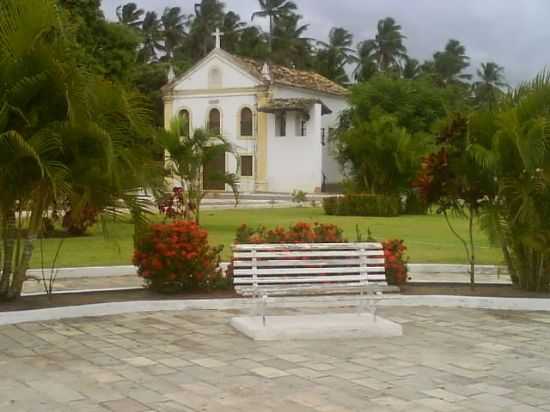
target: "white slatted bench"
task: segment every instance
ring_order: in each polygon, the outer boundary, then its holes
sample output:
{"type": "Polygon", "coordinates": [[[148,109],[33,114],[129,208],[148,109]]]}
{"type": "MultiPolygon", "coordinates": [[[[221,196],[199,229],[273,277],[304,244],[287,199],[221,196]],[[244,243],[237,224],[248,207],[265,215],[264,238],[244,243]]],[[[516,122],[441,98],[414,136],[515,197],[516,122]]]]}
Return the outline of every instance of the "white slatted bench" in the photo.
{"type": "Polygon", "coordinates": [[[236,292],[246,296],[293,295],[354,292],[363,295],[364,291],[370,295],[378,293],[387,286],[385,275],[383,247],[380,243],[320,243],[316,244],[241,244],[233,246],[233,280],[236,292]]]}

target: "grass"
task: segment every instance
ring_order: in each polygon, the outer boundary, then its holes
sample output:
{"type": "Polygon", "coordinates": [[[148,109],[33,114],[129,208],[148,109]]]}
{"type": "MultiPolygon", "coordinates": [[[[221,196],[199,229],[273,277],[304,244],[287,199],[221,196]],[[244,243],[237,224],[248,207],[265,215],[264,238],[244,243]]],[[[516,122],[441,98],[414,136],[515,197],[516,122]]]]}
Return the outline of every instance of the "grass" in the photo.
{"type": "MultiPolygon", "coordinates": [[[[437,215],[417,216],[404,216],[392,218],[378,218],[326,216],[321,209],[301,208],[276,209],[203,211],[201,224],[208,230],[211,244],[224,244],[224,259],[229,259],[230,249],[237,227],[244,223],[250,226],[264,225],[271,228],[277,225],[287,226],[299,221],[312,222],[333,223],[344,229],[345,235],[350,241],[356,240],[356,224],[366,238],[368,228],[374,237],[380,240],[396,238],[404,239],[408,249],[411,263],[466,263],[463,246],[451,233],[442,217],[437,215]]],[[[72,267],[122,265],[130,264],[133,251],[133,226],[127,221],[120,220],[106,224],[107,231],[105,235],[100,225],[92,229],[89,236],[65,239],[62,250],[57,262],[57,267],[72,267]]],[[[481,264],[494,264],[503,263],[500,250],[490,246],[486,237],[481,231],[477,231],[475,237],[477,245],[477,261],[481,264]]],[[[44,254],[47,267],[59,243],[59,239],[49,239],[44,241],[44,254]]],[[[460,233],[466,234],[467,222],[459,217],[451,219],[460,233]]],[[[32,267],[40,267],[40,252],[38,243],[32,261],[32,267]]]]}

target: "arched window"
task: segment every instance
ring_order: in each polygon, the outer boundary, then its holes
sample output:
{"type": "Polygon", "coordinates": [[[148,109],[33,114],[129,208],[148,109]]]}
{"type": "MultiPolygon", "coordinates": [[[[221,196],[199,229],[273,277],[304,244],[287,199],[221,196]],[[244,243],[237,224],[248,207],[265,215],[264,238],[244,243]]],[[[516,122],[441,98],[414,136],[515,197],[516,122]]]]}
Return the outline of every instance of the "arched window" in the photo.
{"type": "Polygon", "coordinates": [[[184,109],[179,112],[179,116],[181,121],[182,132],[182,136],[188,137],[190,134],[190,115],[189,111],[184,109]]]}
{"type": "Polygon", "coordinates": [[[219,135],[221,131],[221,115],[219,110],[215,108],[212,108],[209,113],[208,124],[208,128],[209,132],[215,135],[219,135]]]}
{"type": "Polygon", "coordinates": [[[222,86],[222,74],[221,70],[217,67],[214,67],[209,70],[208,77],[208,86],[210,89],[214,89],[221,88],[222,86]]]}
{"type": "Polygon", "coordinates": [[[253,114],[251,109],[247,108],[243,108],[241,111],[240,126],[240,135],[243,136],[253,136],[253,114]]]}

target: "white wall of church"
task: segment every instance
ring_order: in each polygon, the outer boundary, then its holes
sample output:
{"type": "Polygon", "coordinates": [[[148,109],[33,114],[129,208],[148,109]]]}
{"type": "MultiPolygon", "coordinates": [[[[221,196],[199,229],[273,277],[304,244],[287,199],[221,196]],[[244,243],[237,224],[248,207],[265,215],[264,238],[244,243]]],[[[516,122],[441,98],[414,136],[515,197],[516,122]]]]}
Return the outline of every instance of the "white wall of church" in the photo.
{"type": "MultiPolygon", "coordinates": [[[[219,110],[221,114],[221,126],[222,134],[233,146],[237,155],[255,155],[255,138],[241,138],[240,133],[240,111],[245,107],[249,107],[255,114],[256,110],[256,96],[251,93],[245,94],[226,95],[220,94],[215,96],[211,95],[176,96],[173,105],[173,116],[177,116],[181,110],[187,110],[190,115],[191,129],[203,128],[207,127],[209,111],[214,108],[219,110]]],[[[237,161],[235,156],[231,154],[226,154],[226,171],[230,173],[237,173],[237,161]]],[[[254,184],[253,180],[244,178],[241,182],[241,191],[245,192],[254,190],[254,184]]],[[[230,190],[229,186],[225,189],[230,190]]],[[[256,132],[255,126],[253,131],[256,132]]]]}
{"type": "Polygon", "coordinates": [[[321,128],[321,105],[315,104],[310,111],[310,119],[307,123],[307,136],[296,136],[296,116],[292,111],[287,116],[287,132],[285,137],[276,136],[274,115],[269,115],[268,140],[268,185],[270,191],[279,192],[291,192],[296,189],[311,193],[320,190],[322,183],[322,147],[319,132],[321,128]]]}
{"type": "Polygon", "coordinates": [[[181,81],[176,85],[175,90],[180,91],[200,90],[216,88],[246,88],[255,87],[258,82],[251,76],[245,74],[238,68],[224,59],[221,58],[214,53],[210,58],[200,64],[195,68],[181,81]],[[221,74],[221,84],[211,84],[211,76],[214,70],[218,70],[221,74]]]}
{"type": "MultiPolygon", "coordinates": [[[[340,183],[343,179],[341,168],[334,155],[334,149],[329,142],[329,130],[334,129],[338,127],[340,114],[349,107],[346,97],[320,93],[308,90],[287,87],[275,87],[273,90],[274,98],[316,98],[321,100],[332,110],[331,114],[322,116],[322,122],[319,130],[325,129],[325,140],[326,144],[322,147],[322,173],[325,177],[325,182],[328,184],[340,183]]],[[[318,139],[321,140],[321,134],[319,133],[318,139]]]]}

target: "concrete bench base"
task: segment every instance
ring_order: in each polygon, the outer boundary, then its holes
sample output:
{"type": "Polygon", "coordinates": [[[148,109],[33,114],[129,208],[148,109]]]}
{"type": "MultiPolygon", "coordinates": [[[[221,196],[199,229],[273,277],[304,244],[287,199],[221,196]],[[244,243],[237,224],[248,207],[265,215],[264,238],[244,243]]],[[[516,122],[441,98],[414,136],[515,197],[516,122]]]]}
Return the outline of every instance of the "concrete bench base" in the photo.
{"type": "Polygon", "coordinates": [[[231,326],[246,336],[257,341],[326,339],[345,338],[371,338],[394,337],[403,335],[401,325],[378,316],[374,317],[371,313],[353,314],[343,314],[298,315],[286,316],[266,316],[265,327],[261,316],[239,317],[232,318],[230,322],[231,326]]]}

